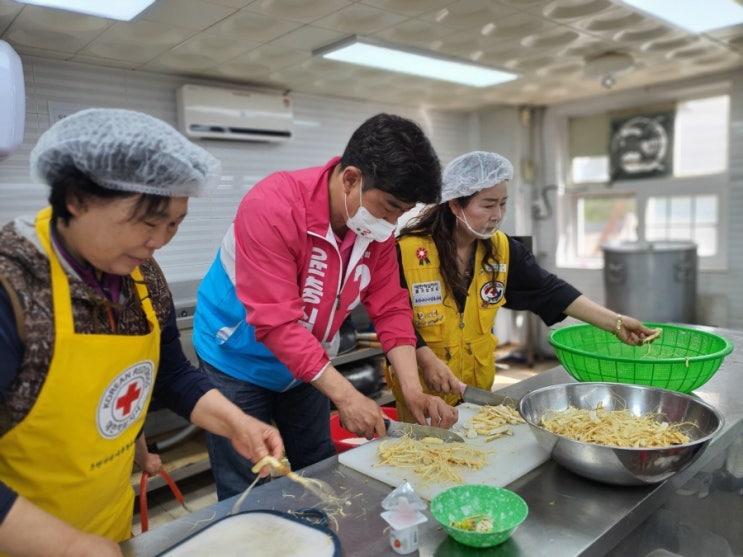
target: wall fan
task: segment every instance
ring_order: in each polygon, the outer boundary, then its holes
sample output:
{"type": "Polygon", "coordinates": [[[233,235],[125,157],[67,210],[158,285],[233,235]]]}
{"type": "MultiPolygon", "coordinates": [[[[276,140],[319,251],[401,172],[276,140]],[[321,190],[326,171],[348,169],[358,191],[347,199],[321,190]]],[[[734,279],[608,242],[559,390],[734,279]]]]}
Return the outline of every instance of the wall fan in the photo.
{"type": "Polygon", "coordinates": [[[644,114],[612,119],[610,145],[609,146],[611,181],[665,176],[672,174],[672,160],[674,111],[667,111],[659,113],[644,114]]]}

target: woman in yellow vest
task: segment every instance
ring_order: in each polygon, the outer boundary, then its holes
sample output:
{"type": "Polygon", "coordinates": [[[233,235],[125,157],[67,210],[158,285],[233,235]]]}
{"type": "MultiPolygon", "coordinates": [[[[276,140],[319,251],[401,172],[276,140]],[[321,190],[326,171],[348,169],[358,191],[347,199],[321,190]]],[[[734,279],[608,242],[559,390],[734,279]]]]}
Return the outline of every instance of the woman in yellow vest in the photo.
{"type": "MultiPolygon", "coordinates": [[[[570,316],[614,333],[623,343],[636,344],[654,332],[635,319],[620,315],[592,301],[573,287],[540,267],[531,253],[520,243],[498,229],[505,216],[508,195],[507,185],[513,176],[513,166],[507,159],[495,153],[478,151],[460,155],[444,169],[441,203],[425,209],[401,230],[398,240],[398,254],[402,284],[409,292],[418,339],[416,352],[421,380],[427,392],[438,393],[450,404],[458,404],[463,384],[490,390],[495,376],[495,351],[497,340],[492,331],[496,314],[500,307],[534,312],[549,326],[570,316]]],[[[393,369],[386,369],[386,376],[395,396],[399,419],[411,422],[393,369]]]]}
{"type": "Polygon", "coordinates": [[[120,557],[119,543],[130,536],[134,494],[130,484],[135,447],[151,397],[205,429],[230,438],[238,451],[254,462],[269,454],[280,459],[284,446],[276,429],[247,415],[221,395],[183,354],[175,321],[173,302],[165,277],[151,256],[170,241],[185,217],[189,197],[219,179],[219,162],[164,122],[135,111],[92,108],[67,117],[46,130],[31,153],[32,176],[50,187],[49,206],[30,219],[21,217],[0,228],[0,514],[0,555],[120,557]]]}

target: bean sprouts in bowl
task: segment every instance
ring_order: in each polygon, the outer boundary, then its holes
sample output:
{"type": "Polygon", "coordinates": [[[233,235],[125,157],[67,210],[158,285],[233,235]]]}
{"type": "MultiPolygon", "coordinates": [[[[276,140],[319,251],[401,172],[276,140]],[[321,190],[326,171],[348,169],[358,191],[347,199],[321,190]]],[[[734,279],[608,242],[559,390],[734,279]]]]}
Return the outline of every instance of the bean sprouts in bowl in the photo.
{"type": "MultiPolygon", "coordinates": [[[[595,382],[558,384],[534,390],[521,399],[519,410],[538,442],[558,464],[577,474],[593,480],[616,485],[641,485],[658,483],[685,469],[701,455],[709,443],[723,428],[723,418],[714,407],[694,396],[660,388],[628,384],[595,382]],[[648,419],[661,429],[677,431],[679,436],[668,442],[646,439],[626,441],[609,433],[604,440],[594,436],[597,423],[603,414],[621,415],[630,421],[648,419]],[[550,419],[569,409],[584,411],[589,426],[556,432],[550,419]],[[590,429],[590,435],[586,435],[581,429],[590,429]]],[[[615,426],[615,431],[626,432],[635,427],[631,424],[615,426]]]]}

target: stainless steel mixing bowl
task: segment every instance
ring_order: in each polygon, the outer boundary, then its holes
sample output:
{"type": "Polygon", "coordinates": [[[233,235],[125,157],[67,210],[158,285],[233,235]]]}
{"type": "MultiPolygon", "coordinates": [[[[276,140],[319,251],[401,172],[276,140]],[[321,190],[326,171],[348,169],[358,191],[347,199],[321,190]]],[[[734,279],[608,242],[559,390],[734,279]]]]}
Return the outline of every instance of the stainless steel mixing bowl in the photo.
{"type": "Polygon", "coordinates": [[[665,389],[629,384],[593,382],[557,384],[532,391],[521,399],[519,410],[539,443],[562,466],[581,476],[606,483],[621,485],[638,485],[658,483],[683,470],[700,456],[712,438],[723,428],[723,418],[715,408],[693,396],[665,389]],[[691,439],[688,443],[658,448],[621,448],[583,442],[552,433],[539,425],[543,414],[566,409],[569,405],[579,409],[592,409],[600,404],[607,410],[628,409],[635,415],[657,414],[670,423],[683,423],[682,430],[691,439]]]}

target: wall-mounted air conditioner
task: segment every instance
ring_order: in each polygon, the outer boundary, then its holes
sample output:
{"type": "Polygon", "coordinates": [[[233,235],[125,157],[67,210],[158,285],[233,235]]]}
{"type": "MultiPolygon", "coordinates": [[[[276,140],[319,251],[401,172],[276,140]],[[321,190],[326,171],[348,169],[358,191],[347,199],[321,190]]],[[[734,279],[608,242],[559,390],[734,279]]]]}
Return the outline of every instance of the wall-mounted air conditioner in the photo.
{"type": "Polygon", "coordinates": [[[179,128],[187,137],[248,141],[271,142],[282,142],[291,138],[293,133],[293,114],[291,101],[286,95],[261,93],[242,90],[218,88],[187,84],[177,89],[177,104],[179,128]]]}

